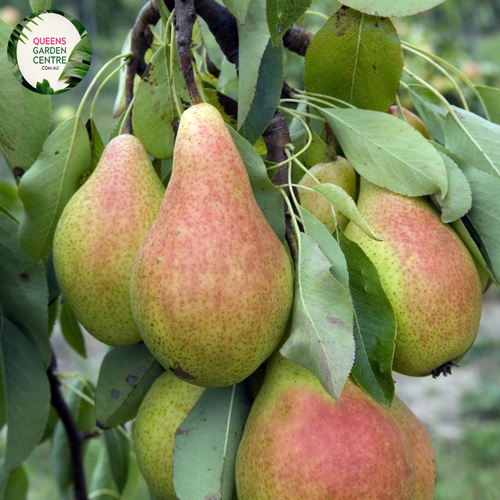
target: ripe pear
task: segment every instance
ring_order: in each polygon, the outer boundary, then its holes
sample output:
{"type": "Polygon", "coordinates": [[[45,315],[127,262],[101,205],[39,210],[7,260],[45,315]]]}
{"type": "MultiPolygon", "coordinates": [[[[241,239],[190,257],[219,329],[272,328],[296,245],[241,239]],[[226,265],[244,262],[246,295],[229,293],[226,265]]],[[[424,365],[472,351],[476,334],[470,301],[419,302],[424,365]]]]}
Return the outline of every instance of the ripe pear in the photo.
{"type": "Polygon", "coordinates": [[[129,283],[133,260],[140,244],[151,226],[159,209],[165,191],[142,144],[132,135],[125,134],[116,137],[108,143],[95,170],[79,190],[75,193],[66,206],[57,225],[53,245],[54,267],[63,295],[81,324],[96,338],[106,344],[115,346],[126,345],[139,342],[141,338],[132,316],[129,283]]]}
{"type": "MultiPolygon", "coordinates": [[[[426,139],[431,140],[433,139],[431,134],[430,134],[429,130],[420,117],[415,114],[406,108],[402,107],[401,110],[407,123],[413,127],[423,135],[426,139]]],[[[392,105],[389,110],[388,113],[394,116],[398,116],[398,105],[392,105]]]]}
{"type": "Polygon", "coordinates": [[[166,371],[155,380],[146,394],[140,406],[133,426],[132,435],[138,464],[143,476],[151,491],[158,500],[177,500],[173,484],[173,458],[175,437],[177,429],[190,412],[205,390],[205,388],[193,385],[174,376],[172,372],[166,371]]]}
{"type": "Polygon", "coordinates": [[[415,500],[433,500],[437,476],[435,455],[432,441],[424,425],[406,404],[395,394],[388,412],[398,424],[407,438],[414,457],[416,476],[415,500]]]}
{"type": "Polygon", "coordinates": [[[211,387],[232,385],[246,378],[272,353],[283,335],[291,309],[293,290],[291,264],[283,245],[267,222],[254,197],[243,161],[218,110],[209,104],[199,104],[191,107],[182,115],[175,144],[172,173],[158,217],[146,237],[136,257],[131,284],[132,309],[145,344],[164,367],[172,369],[176,375],[194,384],[211,387]]]}
{"type": "Polygon", "coordinates": [[[357,204],[360,212],[373,230],[383,241],[376,241],[368,237],[352,222],[348,224],[345,233],[347,237],[359,244],[377,268],[381,282],[395,312],[397,323],[397,333],[393,369],[400,373],[413,376],[437,375],[452,363],[457,363],[471,347],[477,335],[482,307],[482,292],[480,280],[474,261],[462,241],[449,225],[442,223],[438,215],[423,198],[402,196],[372,184],[362,177],[357,204]]]}
{"type": "Polygon", "coordinates": [[[415,467],[409,444],[402,430],[384,408],[360,389],[352,379],[348,379],[338,403],[323,388],[320,382],[311,372],[276,352],[269,361],[264,383],[252,406],[237,453],[235,478],[238,500],[315,500],[334,499],[409,500],[414,498],[415,484],[415,467]]]}
{"type": "MultiPolygon", "coordinates": [[[[323,162],[313,166],[309,171],[320,183],[331,183],[339,186],[353,198],[356,196],[356,175],[354,169],[347,159],[337,155],[335,160],[323,162]]],[[[312,188],[318,185],[315,179],[306,173],[299,182],[299,192],[301,205],[327,227],[330,232],[334,232],[336,225],[332,212],[332,208],[327,199],[318,193],[313,192],[305,189],[300,189],[301,186],[312,188]]],[[[343,231],[350,220],[335,207],[334,208],[338,224],[343,231]]]]}

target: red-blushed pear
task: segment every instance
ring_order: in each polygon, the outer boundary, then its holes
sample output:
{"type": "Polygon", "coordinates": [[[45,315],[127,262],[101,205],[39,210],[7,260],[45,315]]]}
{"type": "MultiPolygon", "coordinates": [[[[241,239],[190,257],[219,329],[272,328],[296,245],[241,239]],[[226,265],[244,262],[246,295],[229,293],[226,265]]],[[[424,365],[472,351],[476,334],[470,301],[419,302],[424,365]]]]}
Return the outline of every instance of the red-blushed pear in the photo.
{"type": "Polygon", "coordinates": [[[236,462],[236,484],[238,500],[338,500],[410,500],[414,498],[415,486],[415,467],[409,444],[402,430],[384,408],[364,392],[349,378],[337,403],[323,388],[318,379],[305,368],[275,352],[269,362],[264,383],[252,406],[238,450],[236,462]]]}
{"type": "Polygon", "coordinates": [[[383,241],[376,241],[368,237],[351,221],[345,231],[346,236],[359,244],[377,268],[383,287],[394,309],[397,321],[397,334],[393,370],[411,376],[437,375],[462,359],[473,343],[477,335],[482,309],[482,288],[476,266],[469,252],[462,241],[449,225],[442,223],[438,215],[422,197],[408,197],[388,191],[373,184],[362,178],[357,204],[359,210],[369,225],[383,241]]]}
{"type": "Polygon", "coordinates": [[[248,377],[273,351],[283,335],[292,308],[293,284],[291,264],[284,247],[265,218],[255,199],[243,161],[218,110],[209,104],[197,104],[185,111],[181,118],[175,144],[172,173],[158,216],[137,254],[131,284],[132,309],[145,344],[165,368],[170,368],[178,376],[194,384],[211,387],[232,385],[248,377]]]}
{"type": "MultiPolygon", "coordinates": [[[[320,163],[310,168],[309,171],[321,184],[326,183],[330,183],[339,186],[353,198],[356,196],[356,174],[354,169],[347,159],[340,156],[336,156],[335,160],[320,163]]],[[[332,211],[332,207],[326,198],[318,193],[304,189],[300,189],[301,186],[312,188],[318,185],[315,179],[306,173],[299,182],[299,193],[301,205],[327,227],[330,232],[334,231],[336,226],[332,211]]],[[[335,207],[334,208],[338,225],[344,230],[349,221],[346,216],[335,207]]]]}
{"type": "Polygon", "coordinates": [[[434,496],[437,475],[435,455],[432,441],[424,425],[406,404],[396,395],[393,400],[391,406],[388,411],[401,428],[406,436],[410,445],[414,457],[416,476],[415,500],[433,500],[434,496]]]}
{"type": "Polygon", "coordinates": [[[193,385],[174,376],[170,371],[166,371],[155,380],[146,394],[142,402],[133,425],[132,434],[138,464],[144,478],[150,489],[158,500],[177,500],[173,484],[173,459],[175,435],[178,428],[190,412],[205,390],[205,388],[193,385]]]}
{"type": "Polygon", "coordinates": [[[54,268],[64,297],[79,321],[94,337],[106,344],[114,346],[133,344],[142,341],[132,315],[129,284],[134,257],[143,239],[153,223],[161,204],[165,190],[155,171],[146,151],[138,139],[128,133],[113,138],[107,145],[95,170],[84,184],[73,196],[65,207],[57,225],[53,245],[54,268]]]}

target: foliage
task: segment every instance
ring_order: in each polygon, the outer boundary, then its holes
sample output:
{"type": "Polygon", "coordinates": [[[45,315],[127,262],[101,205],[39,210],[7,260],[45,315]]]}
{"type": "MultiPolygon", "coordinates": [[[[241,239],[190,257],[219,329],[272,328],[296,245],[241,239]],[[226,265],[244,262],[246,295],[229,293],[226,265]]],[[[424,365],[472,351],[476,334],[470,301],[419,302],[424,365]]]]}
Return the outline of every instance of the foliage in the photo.
{"type": "MultiPolygon", "coordinates": [[[[308,30],[310,0],[297,1],[290,10],[274,0],[224,0],[224,7],[209,0],[192,3],[199,17],[193,29],[193,63],[184,60],[181,21],[175,26],[171,9],[181,2],[159,1],[146,3],[147,23],[137,11],[136,31],[149,36],[148,48],[141,46],[136,33],[131,35],[129,47],[96,72],[76,112],[51,131],[51,96],[32,94],[13,75],[7,58],[8,28],[0,19],[0,149],[16,183],[18,197],[0,184],[0,422],[7,430],[0,488],[0,499],[26,499],[27,477],[23,462],[47,439],[60,498],[71,498],[74,490],[85,496],[86,487],[98,498],[136,495],[140,476],[135,461],[129,459],[129,427],[148,388],[164,369],[142,343],[108,350],[96,382],[77,380],[69,384],[57,369],[57,353],[52,353],[50,335],[57,319],[69,346],[81,356],[87,355],[78,321],[60,293],[51,260],[53,235],[63,208],[96,167],[108,138],[100,136],[101,125],[93,114],[102,86],[95,94],[88,114],[84,105],[98,80],[104,85],[118,75],[121,89],[116,100],[113,136],[132,130],[148,151],[164,183],[168,183],[178,122],[185,109],[202,100],[220,109],[244,161],[259,206],[276,234],[289,248],[295,269],[294,302],[289,335],[280,352],[313,372],[331,396],[339,400],[349,374],[374,399],[389,406],[395,393],[391,370],[396,332],[394,313],[374,267],[362,250],[339,230],[332,234],[299,203],[294,183],[331,148],[346,156],[357,172],[375,184],[407,196],[428,196],[445,222],[454,226],[485,273],[496,284],[500,278],[500,88],[476,84],[463,72],[428,50],[401,40],[399,18],[434,8],[441,0],[384,1],[354,0],[331,11],[312,32],[308,30]],[[406,103],[417,111],[435,140],[429,142],[401,116],[386,113],[392,104],[406,103]],[[287,54],[300,54],[303,79],[293,88],[286,83],[297,74],[287,54]],[[87,470],[87,481],[71,472],[79,456],[87,470]],[[431,73],[445,79],[445,92],[433,87],[431,73]],[[222,22],[216,27],[212,18],[222,16],[222,22]],[[67,387],[64,401],[59,385],[67,387]],[[231,34],[223,38],[220,25],[231,34]],[[277,126],[281,116],[285,131],[277,126]]],[[[253,379],[232,388],[208,389],[183,424],[197,432],[180,432],[176,442],[174,482],[182,499],[198,498],[217,490],[225,500],[233,497],[235,441],[245,423],[253,379]],[[193,491],[182,478],[193,476],[193,457],[199,452],[205,457],[196,466],[207,468],[193,491]]],[[[498,425],[491,423],[483,429],[468,429],[460,446],[484,461],[498,460],[498,425]]],[[[316,190],[341,210],[371,238],[378,238],[359,213],[354,200],[334,185],[317,186],[316,190]]],[[[74,51],[63,76],[81,79],[90,63],[90,36],[86,36],[74,51]]],[[[31,2],[33,8],[50,8],[50,2],[31,2]]]]}

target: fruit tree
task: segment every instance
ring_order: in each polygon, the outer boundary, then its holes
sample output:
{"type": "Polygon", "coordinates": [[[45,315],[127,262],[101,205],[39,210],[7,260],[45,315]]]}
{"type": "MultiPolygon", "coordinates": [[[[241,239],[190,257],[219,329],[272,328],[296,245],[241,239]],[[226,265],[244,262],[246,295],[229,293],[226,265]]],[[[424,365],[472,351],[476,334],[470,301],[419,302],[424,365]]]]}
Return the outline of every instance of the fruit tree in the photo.
{"type": "MultiPolygon", "coordinates": [[[[421,15],[444,0],[353,0],[330,3],[328,15],[314,11],[314,0],[148,0],[139,12],[120,53],[83,80],[93,57],[85,31],[61,77],[69,87],[56,91],[48,81],[27,83],[16,50],[24,43],[26,19],[13,28],[0,19],[0,149],[15,181],[20,212],[0,204],[0,418],[5,438],[0,481],[0,499],[23,500],[30,490],[25,463],[37,446],[50,439],[53,473],[61,499],[139,499],[138,484],[155,500],[220,500],[433,499],[437,472],[433,445],[424,426],[395,392],[394,371],[415,379],[433,377],[446,384],[478,334],[484,290],[499,283],[500,258],[500,88],[475,84],[459,68],[426,49],[404,41],[396,28],[398,18],[421,15]],[[61,373],[51,334],[58,327],[71,348],[82,355],[85,335],[92,335],[107,348],[96,381],[61,373]],[[51,110],[59,95],[78,84],[86,90],[77,111],[52,130],[51,110]],[[94,113],[105,88],[117,84],[110,138],[94,113]],[[429,70],[447,82],[441,90],[431,84],[429,70]],[[99,451],[92,463],[88,458],[89,442],[99,451]]],[[[29,0],[33,11],[41,15],[51,10],[51,0],[29,0]]]]}

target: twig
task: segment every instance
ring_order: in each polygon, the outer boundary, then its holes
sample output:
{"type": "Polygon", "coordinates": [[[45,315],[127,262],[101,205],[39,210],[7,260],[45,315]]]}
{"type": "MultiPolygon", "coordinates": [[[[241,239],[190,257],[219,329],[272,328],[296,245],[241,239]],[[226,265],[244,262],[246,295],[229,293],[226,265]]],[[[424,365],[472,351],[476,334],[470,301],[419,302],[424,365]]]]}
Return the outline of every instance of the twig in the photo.
{"type": "Polygon", "coordinates": [[[70,452],[72,473],[74,485],[74,500],[88,500],[83,461],[82,445],[86,437],[79,429],[62,395],[58,381],[55,375],[56,365],[56,359],[53,353],[52,360],[47,372],[50,388],[52,405],[59,416],[67,434],[70,452]]]}
{"type": "Polygon", "coordinates": [[[312,39],[313,35],[310,31],[295,24],[293,24],[286,32],[283,37],[283,44],[285,48],[302,56],[305,56],[307,50],[312,39]]]}

